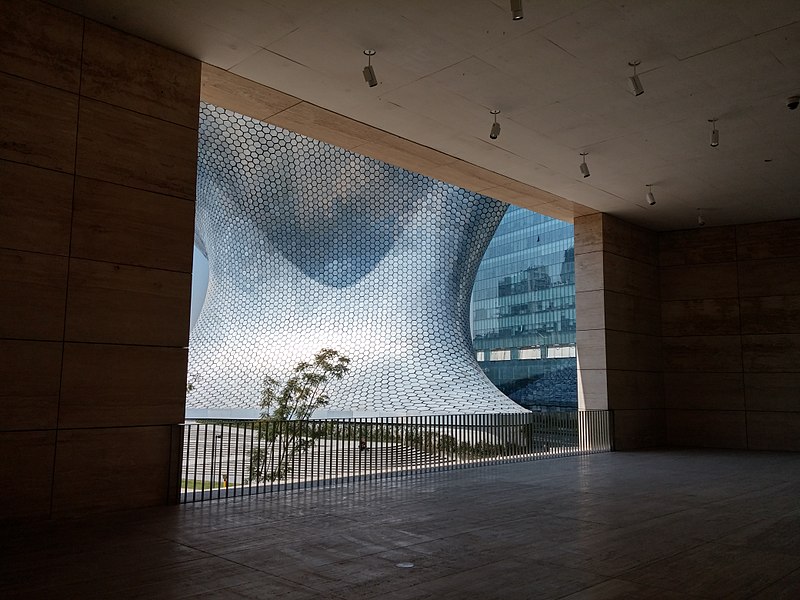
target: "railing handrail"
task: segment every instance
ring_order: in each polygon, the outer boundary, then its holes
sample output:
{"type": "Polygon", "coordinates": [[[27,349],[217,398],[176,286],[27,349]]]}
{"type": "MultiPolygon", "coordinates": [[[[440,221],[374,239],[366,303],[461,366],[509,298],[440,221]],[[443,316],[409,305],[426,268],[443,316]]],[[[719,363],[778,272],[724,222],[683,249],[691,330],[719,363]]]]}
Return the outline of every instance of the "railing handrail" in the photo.
{"type": "Polygon", "coordinates": [[[293,489],[337,485],[343,483],[483,465],[612,451],[611,417],[608,411],[596,409],[580,410],[559,409],[516,413],[452,414],[313,419],[290,421],[261,420],[183,423],[182,502],[293,489]]]}

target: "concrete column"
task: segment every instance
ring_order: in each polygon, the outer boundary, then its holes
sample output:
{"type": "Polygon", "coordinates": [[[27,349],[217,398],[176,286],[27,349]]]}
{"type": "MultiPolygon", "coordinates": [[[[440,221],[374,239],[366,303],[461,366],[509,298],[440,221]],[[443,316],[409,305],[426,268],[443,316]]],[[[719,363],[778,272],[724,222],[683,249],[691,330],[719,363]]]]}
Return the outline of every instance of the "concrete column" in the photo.
{"type": "Polygon", "coordinates": [[[661,345],[657,234],[604,214],[599,213],[575,218],[575,238],[578,380],[579,409],[607,409],[612,411],[615,427],[614,440],[616,449],[636,448],[664,444],[664,420],[661,366],[661,345]]]}
{"type": "Polygon", "coordinates": [[[174,427],[183,420],[192,255],[200,62],[51,6],[31,0],[0,0],[0,108],[4,116],[0,125],[0,281],[0,479],[7,488],[0,518],[43,517],[158,504],[175,499],[174,427]]]}

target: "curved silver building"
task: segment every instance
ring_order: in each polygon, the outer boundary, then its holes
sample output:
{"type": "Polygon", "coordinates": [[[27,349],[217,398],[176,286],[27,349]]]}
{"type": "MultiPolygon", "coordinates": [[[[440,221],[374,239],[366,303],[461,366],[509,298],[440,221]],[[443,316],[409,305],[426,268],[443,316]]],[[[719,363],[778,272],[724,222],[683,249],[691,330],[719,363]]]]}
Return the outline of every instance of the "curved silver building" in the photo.
{"type": "Polygon", "coordinates": [[[494,387],[479,368],[472,351],[469,320],[470,295],[477,266],[506,208],[505,204],[210,105],[202,105],[200,114],[196,239],[209,261],[209,285],[203,309],[190,337],[189,373],[195,384],[187,399],[188,418],[256,417],[263,375],[284,378],[294,365],[324,347],[336,349],[351,359],[351,372],[330,391],[331,404],[323,416],[361,416],[503,412],[523,410],[494,387]]]}

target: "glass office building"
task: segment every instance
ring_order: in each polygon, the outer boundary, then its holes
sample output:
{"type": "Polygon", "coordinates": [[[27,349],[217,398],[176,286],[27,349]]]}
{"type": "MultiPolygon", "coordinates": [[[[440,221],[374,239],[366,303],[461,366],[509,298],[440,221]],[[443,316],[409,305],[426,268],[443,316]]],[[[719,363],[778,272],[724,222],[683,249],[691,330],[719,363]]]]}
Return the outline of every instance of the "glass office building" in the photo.
{"type": "Polygon", "coordinates": [[[572,225],[512,205],[504,217],[481,262],[473,289],[472,308],[473,344],[477,360],[491,381],[508,396],[523,406],[577,406],[577,378],[575,340],[576,332],[574,266],[574,233],[572,225]]]}

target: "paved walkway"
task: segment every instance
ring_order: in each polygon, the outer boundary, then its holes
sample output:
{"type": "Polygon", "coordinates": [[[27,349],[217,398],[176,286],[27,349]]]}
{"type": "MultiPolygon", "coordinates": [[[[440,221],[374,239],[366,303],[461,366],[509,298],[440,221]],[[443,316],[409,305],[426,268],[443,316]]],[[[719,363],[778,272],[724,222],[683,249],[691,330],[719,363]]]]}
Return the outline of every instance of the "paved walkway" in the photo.
{"type": "Polygon", "coordinates": [[[5,598],[204,598],[463,599],[757,598],[761,599],[800,598],[800,454],[705,451],[654,451],[592,455],[428,474],[395,480],[366,482],[342,488],[289,493],[121,513],[88,519],[7,527],[0,539],[0,596],[5,598]]]}

